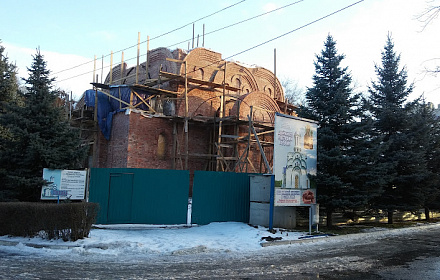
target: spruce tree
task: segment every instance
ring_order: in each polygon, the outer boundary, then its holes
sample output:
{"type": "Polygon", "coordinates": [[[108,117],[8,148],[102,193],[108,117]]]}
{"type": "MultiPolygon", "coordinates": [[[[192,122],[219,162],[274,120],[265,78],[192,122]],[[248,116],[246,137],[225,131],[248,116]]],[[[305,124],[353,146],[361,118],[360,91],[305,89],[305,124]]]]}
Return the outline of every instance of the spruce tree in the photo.
{"type": "Polygon", "coordinates": [[[79,133],[71,128],[60,107],[56,106],[57,95],[52,89],[53,79],[49,77],[50,73],[41,53],[38,49],[30,68],[28,68],[29,76],[26,80],[26,92],[24,96],[24,107],[13,103],[7,108],[6,113],[0,116],[0,124],[9,130],[11,134],[10,138],[0,139],[0,169],[4,170],[0,179],[3,183],[0,190],[3,195],[2,200],[37,201],[44,182],[42,175],[43,168],[66,169],[80,168],[85,156],[85,149],[80,146],[79,133]]]}
{"type": "Polygon", "coordinates": [[[382,65],[375,66],[378,81],[373,81],[369,88],[371,105],[370,109],[375,123],[375,135],[381,138],[382,153],[380,157],[382,163],[385,167],[387,182],[384,190],[384,194],[375,201],[375,207],[387,211],[389,223],[393,223],[393,210],[414,210],[421,206],[421,184],[426,178],[426,160],[423,149],[420,148],[420,131],[416,130],[419,125],[413,115],[415,103],[407,103],[407,98],[413,90],[413,84],[408,85],[406,68],[399,69],[400,56],[395,53],[393,40],[389,34],[382,55],[382,65]]]}
{"type": "MultiPolygon", "coordinates": [[[[16,102],[16,97],[18,93],[18,83],[16,75],[17,70],[15,66],[9,62],[8,58],[5,53],[5,48],[0,44],[0,114],[5,114],[5,108],[9,102],[16,102]]],[[[0,126],[0,138],[10,137],[10,133],[8,129],[1,125],[0,126]]]]}
{"type": "Polygon", "coordinates": [[[327,216],[327,225],[332,227],[332,214],[336,209],[347,210],[361,209],[369,203],[371,196],[377,194],[371,190],[377,188],[378,184],[371,184],[370,177],[377,175],[368,166],[374,159],[369,136],[365,132],[370,124],[366,118],[363,122],[362,108],[359,94],[354,94],[351,85],[352,79],[347,67],[343,68],[340,65],[345,56],[337,54],[336,43],[329,34],[320,55],[315,62],[315,73],[313,77],[314,86],[308,89],[306,94],[307,106],[301,107],[298,114],[302,117],[318,120],[318,170],[316,178],[318,201],[325,209],[327,216]]]}
{"type": "Polygon", "coordinates": [[[428,221],[430,218],[430,209],[440,209],[440,136],[440,124],[434,112],[433,108],[422,99],[421,101],[414,104],[414,110],[410,112],[413,126],[411,130],[414,134],[419,152],[423,152],[426,163],[426,168],[423,172],[424,178],[420,187],[421,190],[417,199],[421,201],[421,205],[425,210],[425,216],[428,221]]]}
{"type": "Polygon", "coordinates": [[[10,63],[7,56],[6,57],[5,49],[1,44],[0,46],[0,114],[4,106],[4,102],[10,102],[14,100],[17,94],[18,90],[18,83],[16,75],[17,71],[16,66],[10,63]]]}
{"type": "MultiPolygon", "coordinates": [[[[10,63],[6,55],[4,47],[0,45],[0,116],[6,113],[6,108],[10,102],[14,102],[17,94],[18,88],[18,82],[16,76],[16,67],[10,63]]],[[[0,123],[0,150],[2,149],[2,145],[4,145],[4,140],[8,139],[12,139],[12,135],[9,129],[0,123]]],[[[0,188],[0,202],[4,196],[8,196],[11,192],[5,189],[1,190],[0,188]]],[[[0,179],[5,178],[6,170],[0,166],[0,179]]]]}

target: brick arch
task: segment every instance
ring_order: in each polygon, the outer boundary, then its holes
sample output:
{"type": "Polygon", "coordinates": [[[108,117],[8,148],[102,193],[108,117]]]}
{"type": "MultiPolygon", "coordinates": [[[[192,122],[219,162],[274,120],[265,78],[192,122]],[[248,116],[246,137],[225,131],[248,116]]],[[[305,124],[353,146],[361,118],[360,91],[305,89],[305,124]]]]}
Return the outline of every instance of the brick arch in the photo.
{"type": "MultiPolygon", "coordinates": [[[[122,69],[121,64],[119,64],[114,67],[113,66],[112,80],[112,84],[122,84],[122,83],[124,80],[124,78],[121,81],[121,71],[123,71],[123,77],[127,76],[126,75],[127,71],[127,65],[128,64],[124,63],[124,67],[122,69]],[[117,80],[117,82],[113,82],[116,80],[117,80]]],[[[109,72],[106,77],[104,81],[105,84],[109,84],[110,82],[110,72],[109,72]]]]}
{"type": "MultiPolygon", "coordinates": [[[[211,117],[215,115],[217,111],[220,106],[220,99],[219,95],[215,92],[203,90],[202,89],[194,88],[188,92],[188,117],[201,116],[209,116],[211,117]]],[[[180,117],[185,115],[185,102],[183,99],[177,106],[177,113],[180,117]]]]}
{"type": "Polygon", "coordinates": [[[274,79],[274,74],[270,71],[266,69],[261,67],[256,67],[258,68],[254,68],[250,69],[258,84],[258,88],[263,91],[267,94],[269,94],[269,90],[267,89],[271,88],[272,92],[271,97],[275,99],[280,101],[284,101],[284,96],[283,89],[280,82],[279,83],[278,77],[275,82],[274,79]],[[273,90],[276,86],[276,90],[275,95],[273,90]]]}
{"type": "MultiPolygon", "coordinates": [[[[162,70],[168,72],[173,73],[177,73],[177,67],[176,62],[165,60],[168,58],[174,58],[172,53],[168,48],[160,47],[162,48],[157,48],[149,51],[148,59],[149,63],[148,68],[149,78],[154,79],[158,78],[159,71],[162,64],[162,70]]],[[[140,63],[139,72],[139,83],[143,83],[146,78],[146,62],[140,63]]],[[[133,85],[135,81],[135,76],[128,78],[132,80],[133,85]]],[[[136,70],[134,66],[133,72],[134,74],[136,70]]]]}
{"type": "MultiPolygon", "coordinates": [[[[259,90],[257,81],[249,69],[245,67],[234,62],[227,62],[226,67],[226,79],[224,76],[223,71],[218,71],[213,80],[216,83],[222,84],[225,78],[226,84],[236,87],[236,79],[239,79],[241,81],[240,90],[241,90],[240,95],[259,90]]],[[[224,69],[224,61],[220,68],[224,69]]]]}
{"type": "MultiPolygon", "coordinates": [[[[253,120],[259,122],[274,124],[274,118],[275,112],[280,112],[280,109],[275,100],[263,92],[259,91],[255,91],[248,94],[244,95],[240,97],[239,114],[239,119],[243,120],[247,120],[247,117],[250,113],[250,107],[253,106],[253,120]]],[[[237,105],[236,103],[230,111],[232,115],[236,115],[237,109],[237,105]]]]}
{"type": "MultiPolygon", "coordinates": [[[[169,49],[161,47],[149,51],[149,65],[148,70],[149,74],[149,78],[154,79],[158,78],[158,75],[161,64],[164,71],[172,73],[177,73],[177,67],[176,62],[165,60],[168,58],[173,58],[173,55],[169,49]]],[[[119,81],[121,74],[121,65],[114,66],[113,68],[112,80],[119,80],[118,82],[112,84],[124,84],[131,85],[135,84],[136,80],[136,66],[133,66],[127,69],[127,65],[125,63],[124,72],[124,79],[119,81]]],[[[140,84],[144,83],[146,79],[146,62],[144,62],[139,65],[138,82],[140,84]]],[[[109,72],[104,83],[109,84],[109,78],[110,74],[109,72]]]]}
{"type": "MultiPolygon", "coordinates": [[[[189,77],[200,78],[198,76],[197,69],[203,68],[203,72],[204,80],[211,81],[212,77],[216,73],[218,69],[218,65],[222,62],[221,54],[204,48],[195,48],[188,53],[183,60],[187,62],[187,72],[189,77]]],[[[185,75],[185,67],[183,63],[180,66],[180,75],[185,75]]]]}

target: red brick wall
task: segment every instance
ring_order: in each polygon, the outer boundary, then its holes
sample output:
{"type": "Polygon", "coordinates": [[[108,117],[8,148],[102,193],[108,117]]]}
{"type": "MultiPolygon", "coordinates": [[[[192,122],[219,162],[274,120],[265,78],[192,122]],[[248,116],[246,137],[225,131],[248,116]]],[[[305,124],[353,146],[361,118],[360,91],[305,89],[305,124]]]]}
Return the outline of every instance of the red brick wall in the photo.
{"type": "MultiPolygon", "coordinates": [[[[217,110],[220,106],[220,96],[221,92],[217,91],[206,90],[195,88],[191,86],[188,89],[188,115],[190,118],[196,116],[207,116],[212,117],[216,115],[217,110]]],[[[185,108],[184,93],[179,96],[183,99],[176,101],[176,114],[181,117],[185,116],[185,108]]],[[[178,89],[184,92],[184,88],[181,87],[178,89]]]]}
{"type": "MultiPolygon", "coordinates": [[[[135,113],[130,113],[130,125],[128,141],[127,167],[132,168],[172,169],[173,163],[173,122],[169,119],[156,117],[146,118],[139,114],[135,113]],[[165,154],[162,158],[158,154],[158,141],[161,133],[165,140],[165,154]]],[[[189,153],[207,154],[209,147],[209,129],[205,126],[197,126],[190,124],[188,137],[189,141],[188,145],[189,153]]],[[[184,151],[185,139],[183,131],[183,122],[177,124],[177,136],[178,141],[177,150],[180,149],[181,157],[181,161],[177,159],[175,169],[183,169],[185,160],[184,155],[184,151]]],[[[197,170],[205,170],[207,160],[189,157],[188,162],[188,169],[192,171],[197,170]]]]}
{"type": "MultiPolygon", "coordinates": [[[[143,117],[141,114],[135,113],[128,115],[124,113],[119,113],[114,115],[111,137],[108,142],[100,132],[99,139],[99,147],[98,154],[99,162],[98,167],[105,168],[136,168],[169,169],[173,169],[173,121],[167,118],[154,117],[150,118],[143,117]],[[160,133],[165,141],[165,153],[163,157],[158,156],[158,142],[160,133]]],[[[195,123],[191,122],[189,126],[189,130],[188,135],[189,139],[188,146],[189,154],[208,154],[212,153],[210,145],[213,132],[213,127],[208,124],[195,123]]],[[[183,121],[177,123],[177,135],[176,156],[180,150],[181,160],[176,159],[175,165],[175,169],[184,169],[185,159],[184,155],[185,149],[185,136],[183,132],[183,121]]],[[[259,149],[254,142],[249,153],[249,158],[253,163],[255,170],[249,166],[248,172],[265,172],[264,163],[261,158],[259,149]]],[[[209,161],[208,157],[198,157],[190,156],[188,160],[188,167],[192,175],[195,170],[207,170],[209,161]]],[[[268,161],[272,166],[273,148],[266,147],[265,151],[268,161]]],[[[273,136],[270,135],[260,136],[260,141],[273,141],[273,136]]],[[[243,153],[247,143],[241,143],[238,147],[239,156],[243,153]]],[[[248,131],[248,127],[240,127],[240,135],[247,135],[248,131]]],[[[231,148],[231,153],[225,152],[224,156],[233,156],[231,148]]]]}
{"type": "MultiPolygon", "coordinates": [[[[212,131],[210,126],[204,125],[190,124],[188,132],[189,140],[188,148],[190,155],[191,153],[204,154],[210,154],[209,150],[210,144],[210,135],[212,131]]],[[[209,159],[207,158],[201,158],[189,157],[188,163],[188,167],[190,171],[199,170],[206,170],[209,159]]],[[[182,147],[182,154],[184,151],[183,144],[182,147]]]]}
{"type": "Polygon", "coordinates": [[[164,118],[147,118],[137,113],[131,113],[129,116],[129,131],[128,144],[127,167],[132,168],[170,169],[172,168],[172,156],[173,126],[171,120],[164,118]],[[161,159],[158,155],[158,141],[160,133],[164,136],[166,149],[165,154],[161,159]]]}
{"type": "Polygon", "coordinates": [[[127,167],[127,151],[128,123],[128,116],[126,116],[124,112],[121,112],[113,115],[112,125],[110,139],[106,140],[102,133],[99,130],[98,137],[98,150],[97,152],[98,164],[94,166],[101,168],[122,168],[127,167]]]}
{"type": "Polygon", "coordinates": [[[102,133],[98,127],[98,133],[97,150],[96,154],[97,162],[93,162],[93,167],[100,168],[106,168],[107,166],[108,146],[108,142],[105,138],[102,133]]]}

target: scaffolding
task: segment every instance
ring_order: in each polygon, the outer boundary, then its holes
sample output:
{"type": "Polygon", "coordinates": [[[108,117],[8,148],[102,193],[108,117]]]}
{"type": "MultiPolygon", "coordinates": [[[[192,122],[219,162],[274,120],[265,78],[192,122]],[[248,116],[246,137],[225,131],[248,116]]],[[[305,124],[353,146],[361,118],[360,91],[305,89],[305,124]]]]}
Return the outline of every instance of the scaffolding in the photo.
{"type": "MultiPolygon", "coordinates": [[[[138,83],[139,71],[139,51],[136,68],[136,83],[129,85],[130,91],[129,101],[125,101],[119,96],[110,95],[109,90],[114,82],[112,78],[114,76],[112,67],[109,74],[110,84],[99,83],[94,71],[93,87],[96,92],[99,90],[120,104],[120,108],[135,111],[147,117],[165,118],[171,120],[173,124],[172,155],[172,168],[188,170],[188,160],[194,158],[206,160],[205,169],[212,171],[270,173],[273,158],[267,158],[265,150],[273,149],[274,129],[273,124],[254,121],[254,108],[250,105],[250,111],[246,119],[240,118],[240,88],[231,86],[226,83],[227,62],[218,66],[218,71],[223,71],[223,83],[218,83],[187,76],[187,62],[182,60],[166,58],[167,61],[171,61],[184,66],[184,74],[178,74],[162,71],[162,65],[156,79],[149,79],[148,67],[149,55],[147,55],[145,80],[142,84],[138,83]],[[214,116],[189,116],[188,91],[188,85],[219,93],[220,107],[214,116]],[[200,126],[206,127],[210,132],[208,153],[190,153],[188,144],[191,127],[200,126]],[[159,105],[165,101],[184,103],[184,114],[163,114],[159,105]],[[225,115],[226,102],[233,102],[237,110],[237,115],[225,115]],[[259,166],[255,166],[254,162],[248,156],[258,150],[260,155],[259,166]],[[174,91],[163,87],[164,83],[172,84],[178,89],[174,91]],[[183,127],[181,131],[177,131],[179,127],[183,127]],[[140,109],[142,106],[147,109],[140,109]]],[[[87,143],[93,146],[93,165],[96,166],[97,162],[96,154],[98,133],[97,122],[97,99],[96,97],[93,112],[80,101],[76,110],[74,122],[81,132],[90,131],[94,134],[87,143]]],[[[275,100],[283,113],[291,114],[296,107],[286,102],[275,100]]],[[[122,57],[120,68],[120,82],[124,79],[125,64],[122,57]]]]}

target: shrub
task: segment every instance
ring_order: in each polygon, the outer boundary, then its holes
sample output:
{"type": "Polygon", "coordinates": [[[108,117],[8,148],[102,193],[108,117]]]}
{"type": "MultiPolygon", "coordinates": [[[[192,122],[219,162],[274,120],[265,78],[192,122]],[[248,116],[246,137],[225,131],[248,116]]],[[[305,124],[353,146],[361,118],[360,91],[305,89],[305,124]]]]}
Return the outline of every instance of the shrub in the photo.
{"type": "Polygon", "coordinates": [[[49,239],[56,239],[61,238],[65,241],[75,241],[88,236],[92,225],[95,221],[97,216],[98,204],[94,203],[64,203],[60,204],[46,203],[14,202],[5,202],[0,204],[0,235],[31,237],[39,235],[49,239]]]}

